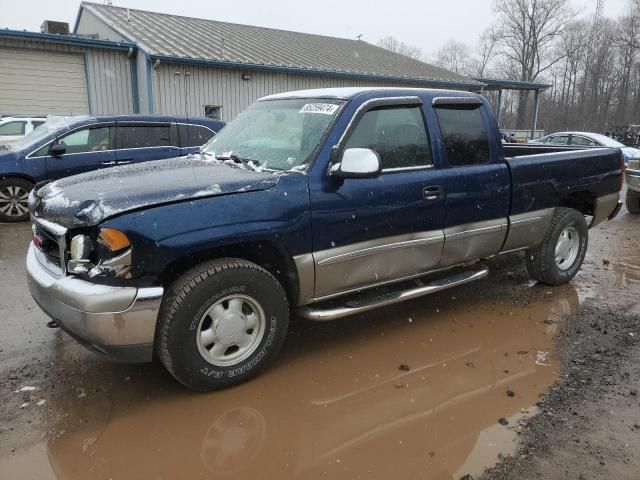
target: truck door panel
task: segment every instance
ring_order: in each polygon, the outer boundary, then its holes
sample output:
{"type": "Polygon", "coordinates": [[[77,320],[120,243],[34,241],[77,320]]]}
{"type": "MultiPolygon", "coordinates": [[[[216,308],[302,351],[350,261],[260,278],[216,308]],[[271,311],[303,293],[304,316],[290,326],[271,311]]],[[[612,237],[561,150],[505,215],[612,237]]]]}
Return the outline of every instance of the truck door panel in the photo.
{"type": "Polygon", "coordinates": [[[432,153],[417,96],[415,105],[386,105],[368,110],[357,121],[345,142],[345,148],[370,148],[380,155],[383,172],[379,177],[367,179],[342,179],[326,176],[321,184],[311,186],[312,221],[314,241],[315,295],[317,299],[421,274],[433,268],[439,263],[443,244],[444,200],[443,195],[432,195],[428,201],[426,187],[440,185],[441,173],[433,168],[432,153]]]}

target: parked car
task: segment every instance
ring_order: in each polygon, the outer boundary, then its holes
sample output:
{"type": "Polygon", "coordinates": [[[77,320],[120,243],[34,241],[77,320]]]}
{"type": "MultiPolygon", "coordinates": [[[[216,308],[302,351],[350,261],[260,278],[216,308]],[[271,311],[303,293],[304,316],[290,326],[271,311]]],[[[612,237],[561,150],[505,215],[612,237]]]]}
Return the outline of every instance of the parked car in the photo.
{"type": "Polygon", "coordinates": [[[194,153],[223,127],[223,123],[215,120],[194,118],[141,115],[86,117],[58,117],[38,127],[28,135],[16,142],[0,149],[0,221],[7,222],[27,221],[29,217],[27,202],[29,192],[36,183],[103,168],[180,156],[194,153]]]}
{"type": "Polygon", "coordinates": [[[439,90],[348,88],[293,92],[265,97],[241,114],[203,147],[201,157],[158,161],[153,169],[137,165],[73,176],[37,188],[29,197],[34,233],[26,261],[31,294],[42,309],[73,337],[97,351],[123,361],[150,361],[155,351],[167,370],[187,387],[203,391],[226,387],[254,377],[274,360],[284,340],[292,310],[307,319],[325,321],[359,313],[483,278],[489,272],[478,260],[524,249],[527,268],[532,277],[551,286],[566,283],[579,271],[586,252],[589,227],[614,217],[620,209],[623,158],[619,149],[562,150],[542,145],[503,145],[488,101],[477,94],[439,90]]]}
{"type": "Polygon", "coordinates": [[[5,144],[12,143],[27,135],[39,126],[45,123],[47,119],[44,117],[19,117],[12,116],[0,118],[0,144],[5,144]]]}
{"type": "Polygon", "coordinates": [[[626,206],[629,213],[636,214],[640,214],[640,160],[630,160],[625,171],[625,175],[627,187],[626,198],[626,206]]]}
{"type": "Polygon", "coordinates": [[[640,159],[640,149],[629,147],[607,136],[601,134],[584,132],[558,132],[535,140],[530,141],[529,143],[541,143],[551,145],[566,145],[582,147],[599,147],[620,148],[623,153],[626,164],[629,160],[636,159],[640,159]]]}

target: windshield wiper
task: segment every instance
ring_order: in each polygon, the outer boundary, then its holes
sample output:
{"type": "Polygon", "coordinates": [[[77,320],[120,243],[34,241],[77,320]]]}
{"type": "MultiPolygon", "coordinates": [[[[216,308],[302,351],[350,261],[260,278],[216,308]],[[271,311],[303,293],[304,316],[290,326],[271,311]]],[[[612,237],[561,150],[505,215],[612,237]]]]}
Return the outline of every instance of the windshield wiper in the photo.
{"type": "Polygon", "coordinates": [[[241,158],[234,154],[221,154],[215,156],[215,159],[222,161],[230,160],[236,163],[244,165],[255,171],[259,171],[260,163],[252,159],[241,158]]]}

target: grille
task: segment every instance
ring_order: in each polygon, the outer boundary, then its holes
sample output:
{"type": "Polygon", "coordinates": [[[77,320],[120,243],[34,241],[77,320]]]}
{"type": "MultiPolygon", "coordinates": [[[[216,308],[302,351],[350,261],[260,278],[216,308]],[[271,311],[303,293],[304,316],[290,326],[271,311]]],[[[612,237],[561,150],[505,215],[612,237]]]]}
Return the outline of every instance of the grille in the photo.
{"type": "Polygon", "coordinates": [[[39,248],[44,254],[48,260],[60,268],[64,271],[64,260],[61,256],[61,250],[64,251],[64,235],[59,237],[50,232],[35,222],[33,229],[35,235],[39,241],[39,248]]]}

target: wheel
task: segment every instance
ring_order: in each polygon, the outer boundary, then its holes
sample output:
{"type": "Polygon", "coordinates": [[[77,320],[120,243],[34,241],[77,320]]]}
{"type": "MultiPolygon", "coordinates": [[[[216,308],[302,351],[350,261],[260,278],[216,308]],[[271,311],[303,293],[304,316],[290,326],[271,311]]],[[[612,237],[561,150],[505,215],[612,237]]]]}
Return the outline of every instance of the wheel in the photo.
{"type": "Polygon", "coordinates": [[[227,258],[204,263],[181,276],[169,289],[162,304],[156,336],[156,351],[165,368],[181,383],[195,391],[209,391],[228,387],[248,380],[266,368],[275,358],[286,336],[289,319],[289,304],[282,286],[269,272],[255,264],[244,260],[227,258]]]}
{"type": "Polygon", "coordinates": [[[626,199],[626,207],[630,214],[640,214],[640,192],[635,191],[627,188],[626,199]]]}
{"type": "Polygon", "coordinates": [[[21,222],[29,220],[28,197],[30,192],[33,187],[32,183],[25,179],[12,177],[0,180],[0,222],[21,222]]]}
{"type": "Polygon", "coordinates": [[[560,285],[568,282],[574,277],[581,267],[586,253],[588,242],[588,228],[583,214],[573,209],[565,208],[556,209],[549,228],[541,245],[526,252],[526,266],[529,273],[534,279],[550,285],[560,285]]]}

